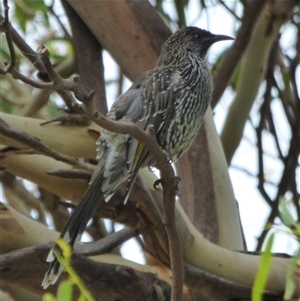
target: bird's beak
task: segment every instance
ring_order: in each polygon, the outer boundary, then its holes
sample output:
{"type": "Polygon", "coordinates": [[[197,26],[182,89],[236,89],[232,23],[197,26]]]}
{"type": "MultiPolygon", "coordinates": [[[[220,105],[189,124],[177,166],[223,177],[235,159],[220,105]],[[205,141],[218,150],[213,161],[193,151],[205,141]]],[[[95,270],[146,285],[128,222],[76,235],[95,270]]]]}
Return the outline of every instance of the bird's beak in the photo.
{"type": "Polygon", "coordinates": [[[211,45],[212,44],[219,41],[228,40],[233,40],[235,39],[229,36],[223,35],[213,35],[209,40],[211,41],[211,45]]]}

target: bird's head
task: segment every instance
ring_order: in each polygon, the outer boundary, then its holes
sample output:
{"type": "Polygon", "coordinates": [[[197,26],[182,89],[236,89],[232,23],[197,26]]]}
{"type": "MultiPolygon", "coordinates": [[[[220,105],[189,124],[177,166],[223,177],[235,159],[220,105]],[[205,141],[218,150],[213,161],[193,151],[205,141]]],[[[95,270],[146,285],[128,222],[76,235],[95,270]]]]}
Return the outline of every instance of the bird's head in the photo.
{"type": "Polygon", "coordinates": [[[178,63],[187,56],[190,51],[195,54],[203,60],[210,46],[216,42],[224,40],[233,40],[233,38],[225,35],[215,35],[208,31],[201,29],[197,27],[186,27],[179,30],[175,33],[164,43],[158,64],[159,65],[170,65],[178,63]]]}

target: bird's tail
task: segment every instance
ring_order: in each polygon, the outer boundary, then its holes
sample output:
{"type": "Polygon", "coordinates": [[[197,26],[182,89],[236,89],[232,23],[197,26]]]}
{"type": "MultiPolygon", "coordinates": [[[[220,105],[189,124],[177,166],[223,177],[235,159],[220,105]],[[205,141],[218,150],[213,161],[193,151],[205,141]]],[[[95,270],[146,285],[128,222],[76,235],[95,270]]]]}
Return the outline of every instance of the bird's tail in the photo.
{"type": "MultiPolygon", "coordinates": [[[[103,194],[101,190],[101,183],[103,179],[101,175],[96,177],[89,187],[78,206],[77,206],[63,230],[60,237],[73,248],[74,245],[77,239],[79,239],[83,232],[88,222],[93,215],[102,199],[103,199],[103,194]]],[[[63,268],[57,259],[56,254],[62,254],[62,251],[59,246],[55,244],[49,253],[46,261],[51,263],[49,269],[45,275],[44,279],[41,286],[45,289],[50,285],[55,283],[62,272],[63,268]]]]}

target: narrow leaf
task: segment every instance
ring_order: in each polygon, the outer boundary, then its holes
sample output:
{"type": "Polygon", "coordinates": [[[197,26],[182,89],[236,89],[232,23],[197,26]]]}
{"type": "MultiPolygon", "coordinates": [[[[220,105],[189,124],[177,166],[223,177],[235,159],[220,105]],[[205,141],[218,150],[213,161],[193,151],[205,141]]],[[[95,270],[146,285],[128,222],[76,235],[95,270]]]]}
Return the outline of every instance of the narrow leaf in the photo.
{"type": "Polygon", "coordinates": [[[274,240],[274,233],[272,233],[269,237],[266,244],[266,248],[264,252],[261,254],[261,258],[258,270],[258,272],[255,279],[254,284],[252,291],[252,301],[262,301],[263,299],[262,297],[267,281],[270,270],[272,255],[271,251],[274,240]]]}
{"type": "Polygon", "coordinates": [[[58,301],[70,301],[72,300],[73,286],[73,282],[71,281],[65,281],[61,283],[58,289],[57,296],[58,301]]]}
{"type": "Polygon", "coordinates": [[[284,295],[284,300],[289,300],[292,298],[296,288],[296,284],[294,276],[294,273],[297,268],[299,268],[300,262],[300,251],[299,249],[297,253],[290,264],[287,272],[286,285],[284,295]]]}
{"type": "Polygon", "coordinates": [[[43,296],[42,301],[57,301],[57,300],[54,295],[53,295],[50,293],[45,293],[43,296]]]}
{"type": "Polygon", "coordinates": [[[288,209],[285,201],[282,197],[279,201],[279,215],[282,222],[285,226],[289,227],[293,227],[297,224],[296,223],[294,219],[288,209]]]}

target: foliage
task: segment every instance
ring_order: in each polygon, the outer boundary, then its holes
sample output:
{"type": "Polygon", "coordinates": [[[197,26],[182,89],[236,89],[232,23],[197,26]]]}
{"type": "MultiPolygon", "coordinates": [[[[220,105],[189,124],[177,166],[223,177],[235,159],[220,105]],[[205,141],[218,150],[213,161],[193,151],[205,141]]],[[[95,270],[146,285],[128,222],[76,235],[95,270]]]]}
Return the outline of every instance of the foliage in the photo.
{"type": "Polygon", "coordinates": [[[95,300],[91,294],[85,286],[71,265],[71,258],[72,252],[70,246],[63,241],[62,239],[58,239],[56,242],[62,250],[62,255],[56,254],[59,261],[64,267],[69,276],[68,280],[64,281],[60,284],[58,289],[56,299],[51,293],[46,293],[43,297],[43,301],[72,301],[73,286],[75,285],[79,288],[80,292],[78,299],[78,301],[93,301],[95,300]]]}
{"type": "MultiPolygon", "coordinates": [[[[300,223],[295,221],[295,220],[290,212],[284,199],[280,199],[279,206],[279,213],[283,224],[287,227],[288,227],[289,231],[287,231],[288,235],[290,235],[294,238],[299,242],[300,240],[300,223]]],[[[284,296],[284,300],[288,300],[292,299],[294,293],[297,287],[297,281],[296,281],[294,276],[299,269],[300,265],[300,246],[297,251],[296,250],[295,255],[291,263],[287,272],[286,287],[284,296]]]]}
{"type": "Polygon", "coordinates": [[[272,257],[272,253],[271,251],[274,240],[274,233],[272,233],[268,238],[266,244],[266,248],[262,254],[260,263],[256,278],[255,279],[252,291],[252,301],[262,301],[263,299],[263,294],[267,281],[270,270],[271,263],[272,257]]]}

